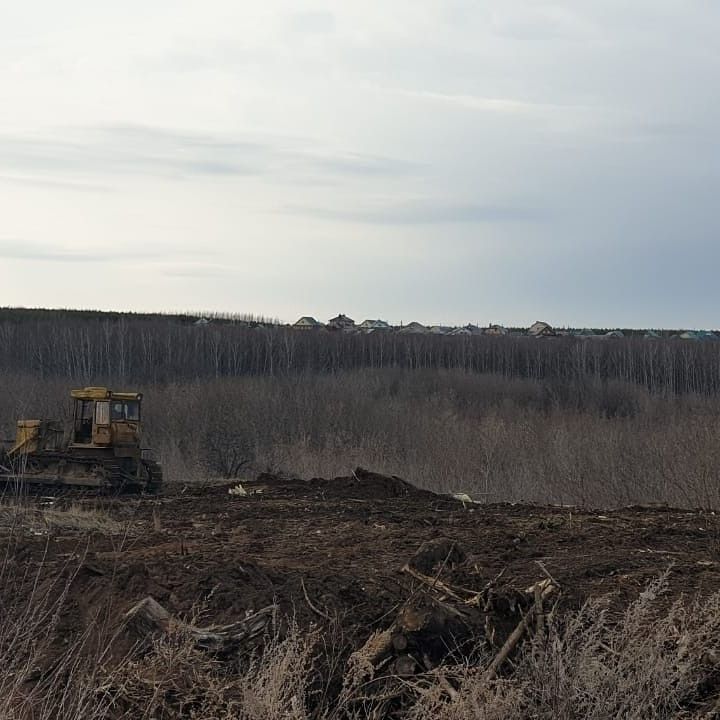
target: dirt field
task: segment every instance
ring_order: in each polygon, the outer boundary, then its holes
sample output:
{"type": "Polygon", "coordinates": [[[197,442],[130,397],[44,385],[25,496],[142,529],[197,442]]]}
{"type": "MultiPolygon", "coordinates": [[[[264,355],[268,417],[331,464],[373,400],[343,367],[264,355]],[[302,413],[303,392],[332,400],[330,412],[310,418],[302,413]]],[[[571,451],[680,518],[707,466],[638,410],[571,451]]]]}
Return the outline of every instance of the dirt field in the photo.
{"type": "MultiPolygon", "coordinates": [[[[171,486],[158,498],[28,498],[22,543],[13,546],[11,561],[31,571],[42,562],[45,575],[66,566],[73,575],[59,632],[67,638],[81,631],[96,615],[101,604],[115,618],[149,595],[176,617],[189,618],[200,609],[205,624],[229,624],[273,604],[303,627],[337,625],[343,628],[346,655],[362,646],[373,633],[389,629],[408,600],[423,595],[435,607],[467,605],[470,614],[473,596],[485,589],[484,606],[477,605],[470,627],[483,627],[493,653],[505,640],[534,600],[522,591],[549,576],[559,585],[560,610],[579,607],[586,598],[604,598],[611,612],[620,612],[657,576],[670,568],[668,600],[709,594],[720,589],[720,521],[714,514],[659,508],[631,508],[610,512],[511,505],[480,505],[422,491],[401,480],[361,472],[355,477],[306,481],[265,476],[243,483],[247,496],[228,495],[229,484],[206,487],[171,486]],[[65,520],[49,521],[52,512],[65,520]],[[409,563],[416,574],[402,569],[409,563]]],[[[428,642],[421,648],[427,668],[444,662],[444,651],[428,642]]]]}

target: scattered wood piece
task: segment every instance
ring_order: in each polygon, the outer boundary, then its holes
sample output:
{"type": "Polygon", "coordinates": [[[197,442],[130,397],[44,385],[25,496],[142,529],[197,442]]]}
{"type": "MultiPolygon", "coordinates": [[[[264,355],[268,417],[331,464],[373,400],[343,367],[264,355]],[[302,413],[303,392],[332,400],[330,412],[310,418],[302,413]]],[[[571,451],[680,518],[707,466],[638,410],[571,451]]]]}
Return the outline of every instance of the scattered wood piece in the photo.
{"type": "Polygon", "coordinates": [[[269,606],[239,621],[229,625],[222,625],[199,628],[187,623],[174,619],[166,609],[152,597],[148,596],[135,605],[125,614],[124,621],[125,628],[141,643],[145,643],[154,637],[164,634],[173,629],[177,629],[191,638],[199,649],[220,654],[228,654],[239,650],[250,641],[264,634],[276,613],[276,606],[269,606]]]}
{"type": "Polygon", "coordinates": [[[561,589],[561,586],[556,580],[549,572],[545,566],[540,560],[536,560],[535,563],[545,575],[548,580],[559,590],[561,589]]]}
{"type": "Polygon", "coordinates": [[[478,592],[470,599],[465,601],[467,605],[475,605],[479,607],[482,600],[486,598],[491,589],[495,586],[504,575],[507,570],[506,566],[478,592]]]}
{"type": "Polygon", "coordinates": [[[499,669],[515,648],[525,632],[533,616],[533,611],[528,611],[522,618],[520,622],[511,634],[495,657],[483,676],[484,682],[489,682],[496,678],[499,669]]]}
{"type": "Polygon", "coordinates": [[[392,640],[393,632],[389,629],[384,631],[377,631],[372,634],[361,648],[351,654],[348,662],[349,666],[349,671],[346,677],[346,684],[357,687],[367,680],[374,677],[376,667],[382,659],[390,653],[393,647],[392,640]]]}
{"type": "Polygon", "coordinates": [[[331,623],[331,617],[325,613],[315,606],[310,599],[308,594],[304,583],[304,579],[301,578],[301,585],[304,595],[304,596],[309,608],[316,614],[331,623]]]}
{"type": "Polygon", "coordinates": [[[140,639],[145,639],[157,634],[168,632],[171,620],[171,616],[165,608],[152,597],[149,596],[139,602],[127,612],[124,619],[125,627],[128,629],[140,639]]]}
{"type": "Polygon", "coordinates": [[[427,586],[432,590],[438,590],[443,594],[459,602],[464,603],[465,601],[455,590],[441,581],[437,578],[432,578],[423,574],[406,564],[401,570],[427,586]]]}
{"type": "Polygon", "coordinates": [[[408,639],[403,633],[399,632],[392,633],[392,644],[395,651],[399,652],[403,652],[407,649],[408,645],[408,639]]]}
{"type": "Polygon", "coordinates": [[[400,677],[410,677],[414,675],[417,668],[417,664],[414,658],[409,655],[402,655],[395,660],[393,667],[394,672],[400,677]]]}
{"type": "Polygon", "coordinates": [[[496,677],[500,668],[514,650],[535,617],[536,621],[542,616],[543,627],[545,621],[544,600],[557,590],[557,586],[554,580],[547,578],[531,586],[525,591],[534,597],[535,602],[532,608],[526,612],[514,630],[501,648],[484,674],[483,678],[484,682],[489,682],[496,677]]]}
{"type": "Polygon", "coordinates": [[[545,621],[544,606],[542,592],[539,585],[536,585],[534,591],[535,604],[534,608],[535,612],[535,627],[537,636],[542,637],[544,636],[545,628],[545,621]]]}
{"type": "Polygon", "coordinates": [[[458,691],[454,688],[443,674],[439,674],[438,679],[439,684],[447,694],[450,697],[451,701],[455,701],[458,699],[459,695],[458,691]]]}

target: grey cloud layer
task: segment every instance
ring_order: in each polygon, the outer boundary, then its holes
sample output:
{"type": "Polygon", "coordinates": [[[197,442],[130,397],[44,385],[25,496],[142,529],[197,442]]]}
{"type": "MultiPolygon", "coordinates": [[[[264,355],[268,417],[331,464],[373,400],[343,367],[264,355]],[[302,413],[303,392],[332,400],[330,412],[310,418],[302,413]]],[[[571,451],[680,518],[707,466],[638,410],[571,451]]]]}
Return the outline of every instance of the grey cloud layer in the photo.
{"type": "MultiPolygon", "coordinates": [[[[74,138],[0,136],[0,167],[23,171],[48,172],[60,175],[87,173],[109,176],[129,174],[181,179],[202,176],[244,176],[265,175],[279,177],[295,174],[299,177],[320,175],[339,177],[374,175],[391,176],[415,172],[418,168],[409,163],[391,158],[351,153],[331,153],[320,148],[308,149],[296,139],[278,139],[274,142],[196,133],[184,133],[166,128],[135,126],[115,126],[66,131],[64,136],[74,138]]],[[[48,181],[70,182],[64,179],[48,181]]]]}

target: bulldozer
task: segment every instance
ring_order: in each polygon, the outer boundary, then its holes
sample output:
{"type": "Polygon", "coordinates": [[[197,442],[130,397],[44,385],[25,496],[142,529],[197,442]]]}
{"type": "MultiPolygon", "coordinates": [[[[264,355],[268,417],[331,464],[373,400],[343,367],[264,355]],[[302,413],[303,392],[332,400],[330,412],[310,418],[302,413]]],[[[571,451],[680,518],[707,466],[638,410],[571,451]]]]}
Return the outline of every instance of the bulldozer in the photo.
{"type": "Polygon", "coordinates": [[[7,450],[0,453],[0,481],[33,485],[66,486],[82,488],[95,488],[106,491],[157,492],[162,484],[162,467],[153,459],[151,451],[141,448],[141,416],[142,394],[135,392],[116,392],[104,387],[87,387],[70,391],[73,402],[73,421],[68,433],[62,422],[54,420],[18,420],[14,444],[7,450]]]}

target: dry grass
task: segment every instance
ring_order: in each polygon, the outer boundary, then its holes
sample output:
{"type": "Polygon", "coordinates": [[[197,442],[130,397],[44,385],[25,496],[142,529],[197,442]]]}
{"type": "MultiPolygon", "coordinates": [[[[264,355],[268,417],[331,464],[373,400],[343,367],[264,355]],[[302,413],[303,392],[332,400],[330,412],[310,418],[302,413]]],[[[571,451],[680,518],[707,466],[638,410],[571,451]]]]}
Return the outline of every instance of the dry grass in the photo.
{"type": "Polygon", "coordinates": [[[668,604],[664,596],[666,576],[651,584],[623,613],[612,615],[602,599],[590,601],[576,613],[553,617],[544,635],[525,642],[506,677],[488,682],[482,678],[490,656],[480,651],[474,664],[447,667],[413,678],[397,679],[389,694],[359,703],[356,696],[341,693],[337,697],[318,690],[336,672],[339,688],[346,666],[329,663],[323,651],[327,638],[295,627],[268,635],[258,649],[223,661],[197,649],[178,627],[128,656],[111,659],[115,627],[97,620],[67,643],[58,643],[60,622],[72,572],[58,572],[43,579],[44,567],[29,575],[6,561],[0,571],[5,599],[21,591],[23,600],[2,607],[0,619],[0,720],[181,720],[354,720],[393,717],[409,720],[498,720],[511,717],[544,720],[604,720],[609,717],[636,720],[707,716],[717,702],[720,685],[720,594],[668,604]]]}
{"type": "Polygon", "coordinates": [[[720,687],[720,593],[701,600],[675,602],[669,609],[663,599],[667,578],[663,577],[645,589],[620,617],[612,617],[602,599],[590,600],[579,612],[553,619],[546,638],[526,644],[510,678],[488,684],[482,681],[482,669],[466,667],[448,671],[446,678],[459,688],[453,699],[442,689],[448,685],[436,684],[422,693],[407,717],[413,720],[462,720],[509,717],[555,720],[604,720],[608,718],[668,720],[682,716],[697,717],[718,708],[718,691],[720,687]]]}
{"type": "Polygon", "coordinates": [[[107,535],[121,535],[127,532],[129,526],[114,519],[104,510],[74,503],[66,508],[56,508],[53,504],[41,505],[27,503],[21,498],[14,498],[6,496],[0,505],[0,532],[12,533],[19,529],[25,532],[36,535],[50,534],[66,530],[107,535]]]}

